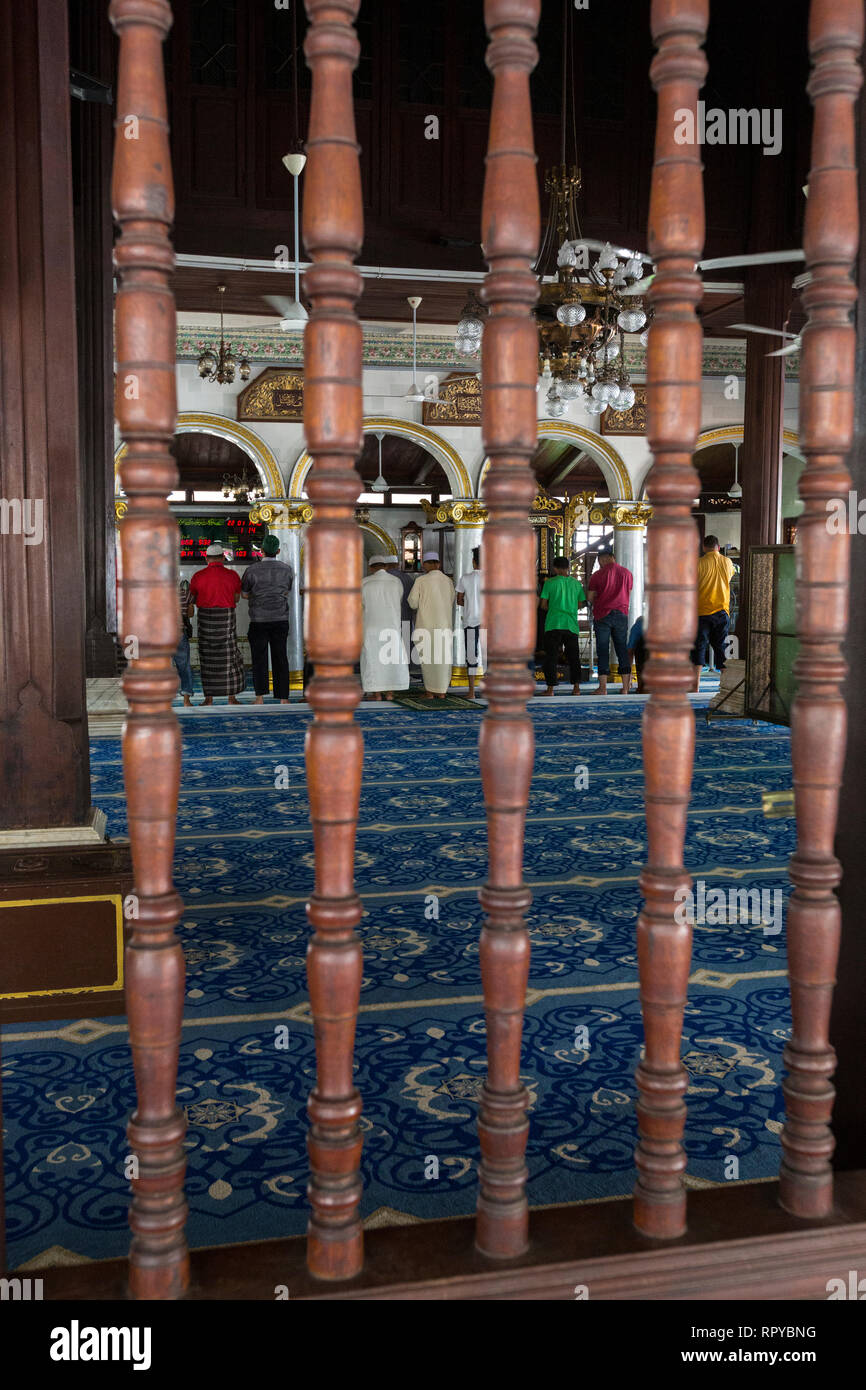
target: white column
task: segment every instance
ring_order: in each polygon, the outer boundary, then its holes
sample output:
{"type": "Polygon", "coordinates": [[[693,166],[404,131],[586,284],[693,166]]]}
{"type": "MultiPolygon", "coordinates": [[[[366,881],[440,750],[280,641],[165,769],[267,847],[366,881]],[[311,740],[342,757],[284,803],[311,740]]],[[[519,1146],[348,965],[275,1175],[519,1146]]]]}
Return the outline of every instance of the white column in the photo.
{"type": "Polygon", "coordinates": [[[651,508],[643,503],[614,505],[614,553],[616,561],[632,572],[633,580],[629,611],[629,627],[642,615],[645,586],[644,562],[645,554],[644,540],[647,522],[651,514],[651,508]]]}
{"type": "Polygon", "coordinates": [[[289,625],[288,654],[290,673],[290,691],[301,691],[303,686],[304,647],[303,642],[303,615],[301,589],[303,579],[300,561],[302,529],[312,519],[313,511],[311,504],[305,501],[283,501],[278,503],[267,502],[259,504],[251,515],[251,519],[266,523],[271,531],[280,541],[279,559],[292,566],[295,578],[289,597],[289,625]]]}
{"type": "MultiPolygon", "coordinates": [[[[470,501],[463,503],[455,503],[453,516],[455,536],[454,583],[456,588],[459,578],[473,570],[472,550],[482,544],[484,525],[487,518],[487,511],[483,504],[470,501]]],[[[468,686],[466,666],[465,640],[463,636],[463,609],[455,604],[455,632],[456,636],[452,680],[452,686],[468,686]]]]}

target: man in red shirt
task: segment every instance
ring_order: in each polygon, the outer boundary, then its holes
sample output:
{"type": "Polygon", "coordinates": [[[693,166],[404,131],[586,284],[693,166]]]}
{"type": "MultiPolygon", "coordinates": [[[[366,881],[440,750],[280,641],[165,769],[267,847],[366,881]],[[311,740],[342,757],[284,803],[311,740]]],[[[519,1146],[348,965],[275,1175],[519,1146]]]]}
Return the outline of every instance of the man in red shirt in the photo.
{"type": "Polygon", "coordinates": [[[237,639],[235,610],[241,591],[241,581],[236,572],[226,566],[222,545],[215,543],[207,547],[207,566],[195,572],[190,580],[190,600],[198,608],[198,637],[201,677],[205,698],[203,704],[212,705],[214,696],[227,695],[229,704],[239,704],[235,694],[244,688],[245,680],[243,662],[237,639]]]}
{"type": "Polygon", "coordinates": [[[610,552],[601,552],[598,557],[598,565],[589,582],[589,595],[596,638],[599,681],[599,693],[606,696],[609,667],[609,650],[612,639],[622,679],[622,694],[628,694],[631,680],[631,670],[627,652],[629,598],[633,584],[633,577],[630,571],[617,563],[610,552]]]}

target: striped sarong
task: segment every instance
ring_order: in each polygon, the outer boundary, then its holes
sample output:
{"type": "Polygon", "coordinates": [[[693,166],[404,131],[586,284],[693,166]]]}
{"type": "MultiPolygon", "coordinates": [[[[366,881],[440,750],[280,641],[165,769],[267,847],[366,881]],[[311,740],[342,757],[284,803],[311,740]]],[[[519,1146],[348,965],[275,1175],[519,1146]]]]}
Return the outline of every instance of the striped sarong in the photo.
{"type": "Polygon", "coordinates": [[[198,639],[201,681],[205,696],[234,695],[244,689],[245,681],[243,662],[237,639],[235,609],[211,608],[198,608],[198,639]]]}

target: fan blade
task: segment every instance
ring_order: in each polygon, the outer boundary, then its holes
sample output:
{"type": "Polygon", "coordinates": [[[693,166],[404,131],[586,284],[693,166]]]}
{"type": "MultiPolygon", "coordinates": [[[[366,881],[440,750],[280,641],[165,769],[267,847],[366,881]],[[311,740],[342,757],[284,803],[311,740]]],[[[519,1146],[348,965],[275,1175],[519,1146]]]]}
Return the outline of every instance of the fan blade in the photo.
{"type": "Polygon", "coordinates": [[[734,257],[727,257],[705,260],[698,263],[698,270],[731,268],[752,266],[768,264],[778,264],[805,260],[805,252],[801,250],[784,251],[750,254],[734,257]]]}
{"type": "Polygon", "coordinates": [[[755,325],[739,323],[730,325],[731,328],[775,336],[786,337],[792,339],[798,336],[784,331],[771,329],[755,325]]]}
{"type": "Polygon", "coordinates": [[[293,307],[293,302],[290,298],[279,296],[272,296],[268,295],[263,297],[265,302],[269,304],[276,312],[280,318],[288,317],[290,311],[293,307]]]}
{"type": "Polygon", "coordinates": [[[783,356],[792,355],[800,351],[801,343],[799,337],[791,343],[780,349],[767,354],[768,357],[783,356]]]}

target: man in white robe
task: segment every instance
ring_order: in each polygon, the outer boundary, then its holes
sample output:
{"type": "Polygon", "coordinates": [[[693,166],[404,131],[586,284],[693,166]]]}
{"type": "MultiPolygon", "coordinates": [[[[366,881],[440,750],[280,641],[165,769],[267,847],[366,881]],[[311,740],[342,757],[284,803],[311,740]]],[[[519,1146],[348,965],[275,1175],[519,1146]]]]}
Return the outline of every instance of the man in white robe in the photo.
{"type": "Polygon", "coordinates": [[[408,604],[418,612],[414,633],[414,643],[417,650],[427,697],[444,699],[451,681],[453,652],[453,621],[455,590],[451,579],[442,572],[439,566],[439,555],[434,551],[424,552],[423,561],[424,573],[417,578],[408,596],[408,604]]]}
{"type": "Polygon", "coordinates": [[[367,697],[374,700],[391,699],[394,691],[407,689],[409,685],[408,657],[403,644],[401,630],[401,609],[403,588],[398,578],[387,573],[388,555],[374,555],[369,562],[370,574],[362,580],[361,591],[363,623],[363,642],[360,661],[362,687],[367,697]]]}

